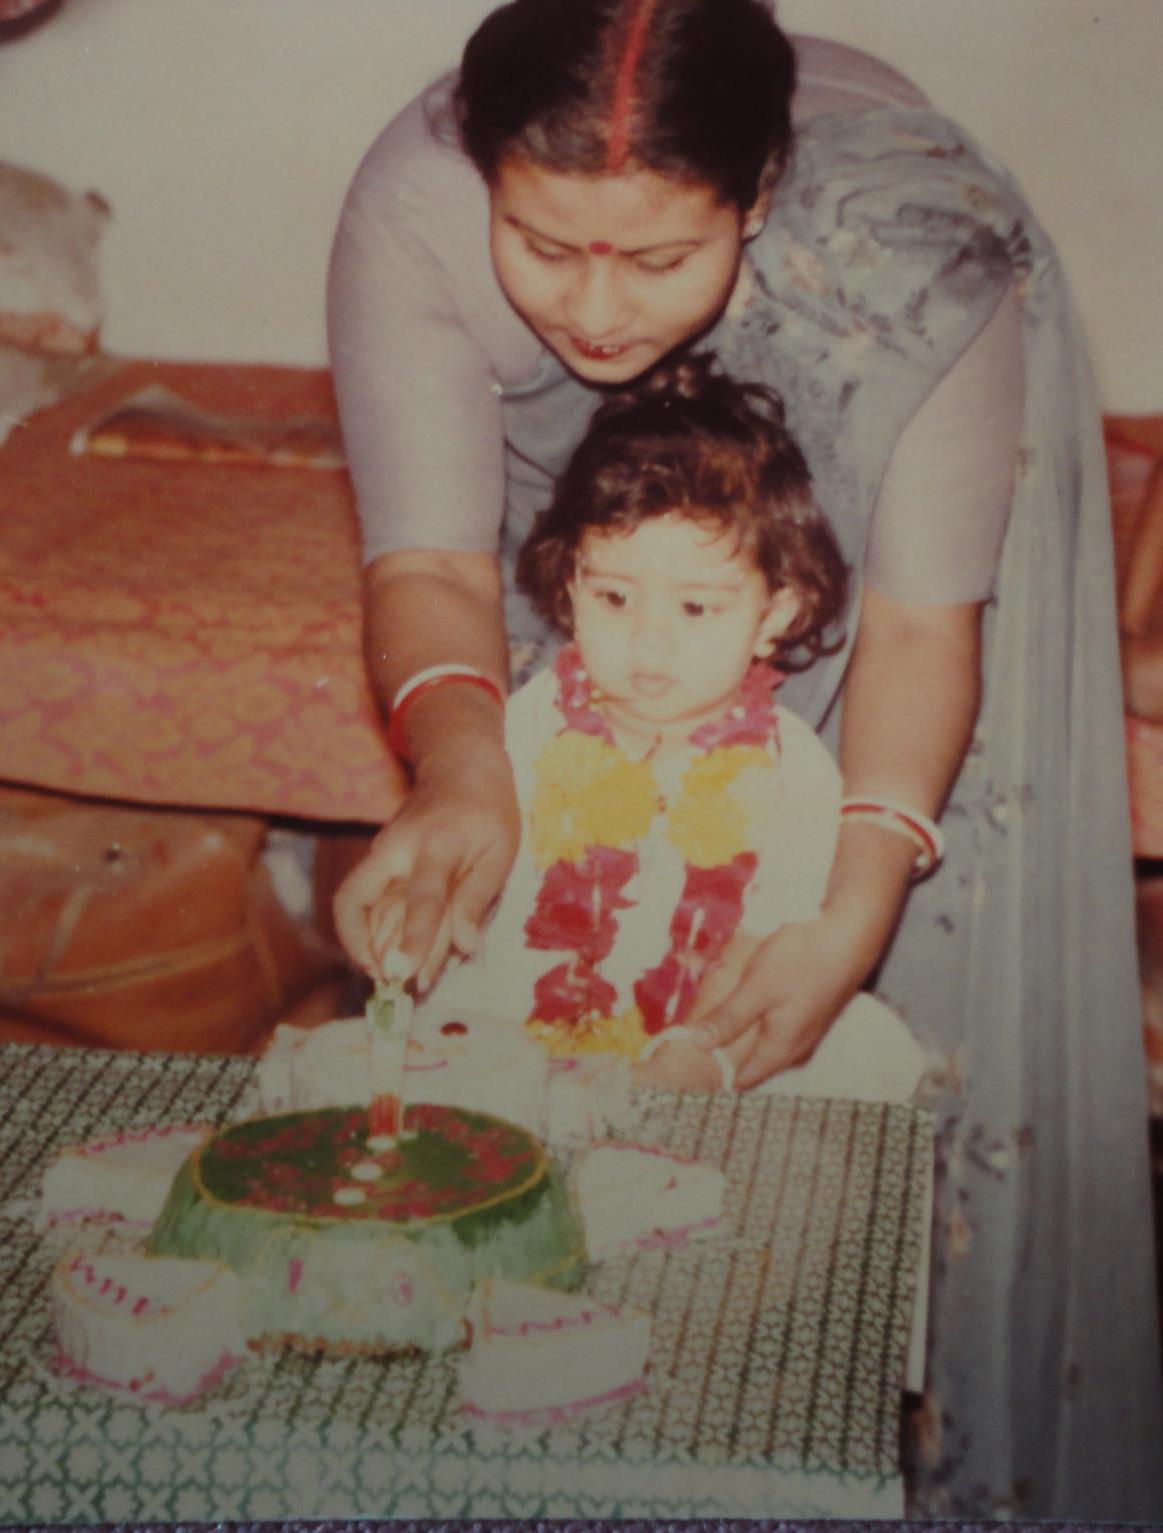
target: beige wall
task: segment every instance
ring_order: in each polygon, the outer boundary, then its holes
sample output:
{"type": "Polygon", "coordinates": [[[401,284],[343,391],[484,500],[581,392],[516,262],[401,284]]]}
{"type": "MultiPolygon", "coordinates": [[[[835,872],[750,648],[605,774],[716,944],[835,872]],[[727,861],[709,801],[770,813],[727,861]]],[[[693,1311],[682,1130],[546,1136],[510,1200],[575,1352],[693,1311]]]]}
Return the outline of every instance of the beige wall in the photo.
{"type": "MultiPolygon", "coordinates": [[[[0,51],[0,155],[105,193],[115,211],[103,253],[109,347],[127,353],[314,363],[323,359],[322,281],[330,235],[346,179],[378,127],[421,83],[454,59],[463,38],[492,0],[71,0],[47,27],[0,51]]],[[[1163,0],[779,0],[785,26],[835,37],[881,55],[910,75],[1015,171],[1062,253],[1092,338],[1106,406],[1127,411],[1163,409],[1163,307],[1157,289],[1163,246],[1163,99],[1155,80],[1163,53],[1163,0]]]]}

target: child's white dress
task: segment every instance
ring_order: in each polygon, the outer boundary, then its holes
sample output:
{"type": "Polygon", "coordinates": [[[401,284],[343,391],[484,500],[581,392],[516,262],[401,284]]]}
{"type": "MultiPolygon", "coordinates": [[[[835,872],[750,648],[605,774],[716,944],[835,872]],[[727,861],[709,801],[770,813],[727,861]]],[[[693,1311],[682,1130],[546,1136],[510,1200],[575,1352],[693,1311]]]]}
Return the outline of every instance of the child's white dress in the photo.
{"type": "MultiPolygon", "coordinates": [[[[437,1027],[460,1012],[521,1021],[556,1057],[605,1051],[636,1059],[651,1037],[688,1019],[703,978],[723,961],[738,963],[740,951],[785,924],[817,914],[835,852],[841,790],[838,768],[811,728],[771,699],[778,677],[764,664],[751,667],[740,704],[725,717],[694,732],[688,749],[655,763],[630,759],[595,708],[576,647],[571,645],[509,699],[505,726],[522,816],[522,839],[514,868],[476,959],[449,971],[417,1014],[417,1028],[437,1027]]],[[[921,1072],[922,1052],[897,1015],[871,996],[859,995],[837,1019],[807,1065],[776,1076],[765,1090],[895,1100],[910,1097],[921,1072]]]]}

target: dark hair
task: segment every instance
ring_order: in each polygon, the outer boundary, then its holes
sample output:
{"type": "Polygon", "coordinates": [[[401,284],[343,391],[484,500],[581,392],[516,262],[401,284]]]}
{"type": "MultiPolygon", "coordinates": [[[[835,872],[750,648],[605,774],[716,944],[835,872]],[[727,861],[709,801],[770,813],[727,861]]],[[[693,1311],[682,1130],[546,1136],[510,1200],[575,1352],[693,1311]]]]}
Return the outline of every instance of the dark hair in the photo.
{"type": "Polygon", "coordinates": [[[573,625],[568,591],[586,532],[629,533],[648,519],[676,512],[735,535],[740,549],[753,557],[772,592],[790,586],[800,598],[800,612],[780,641],[776,661],[782,669],[803,669],[819,656],[839,649],[843,636],[827,641],[828,630],[841,618],[847,601],[848,573],[833,532],[813,500],[810,473],[802,453],[785,424],[782,401],[774,391],[760,384],[737,383],[717,370],[713,357],[703,354],[657,368],[636,386],[614,395],[595,412],[588,431],[558,481],[552,503],[539,514],[517,557],[516,581],[545,619],[568,633],[573,625]]]}
{"type": "Polygon", "coordinates": [[[455,103],[462,143],[486,182],[492,184],[505,157],[513,152],[550,171],[593,173],[643,168],[683,183],[706,184],[744,213],[777,181],[791,144],[790,102],[795,82],[795,54],[764,0],[513,0],[485,18],[464,49],[455,103]]]}

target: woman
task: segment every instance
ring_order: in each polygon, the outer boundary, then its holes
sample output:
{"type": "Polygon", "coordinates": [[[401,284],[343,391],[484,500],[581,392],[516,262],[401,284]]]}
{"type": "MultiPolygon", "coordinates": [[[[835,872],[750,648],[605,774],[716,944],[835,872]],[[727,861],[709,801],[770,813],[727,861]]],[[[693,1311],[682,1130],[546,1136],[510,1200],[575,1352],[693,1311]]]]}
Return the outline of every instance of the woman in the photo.
{"type": "Polygon", "coordinates": [[[489,16],[467,47],[460,72],[404,111],[371,148],[347,200],[331,266],[330,325],[333,363],[365,537],[368,666],[415,774],[412,792],[336,902],[343,940],[366,968],[414,972],[423,987],[453,951],[467,951],[514,858],[518,822],[497,702],[509,679],[544,658],[551,639],[508,581],[513,555],[606,386],[624,382],[696,338],[735,376],[776,386],[861,590],[850,648],[787,683],[780,700],[837,736],[846,794],[884,803],[881,819],[846,821],[822,914],[771,935],[705,1028],[709,1049],[758,1024],[759,1042],[736,1076],[746,1087],[805,1057],[868,974],[930,1048],[940,1138],[934,1316],[915,1509],[935,1514],[1152,1517],[1163,1507],[1155,1461],[1160,1428],[1126,830],[1118,757],[1116,662],[1098,423],[1053,255],[1011,184],[893,73],[818,45],[805,48],[794,154],[789,120],[796,59],[760,0],[518,0],[489,16]],[[935,816],[945,801],[946,865],[904,902],[916,853],[900,819],[935,816]]]}

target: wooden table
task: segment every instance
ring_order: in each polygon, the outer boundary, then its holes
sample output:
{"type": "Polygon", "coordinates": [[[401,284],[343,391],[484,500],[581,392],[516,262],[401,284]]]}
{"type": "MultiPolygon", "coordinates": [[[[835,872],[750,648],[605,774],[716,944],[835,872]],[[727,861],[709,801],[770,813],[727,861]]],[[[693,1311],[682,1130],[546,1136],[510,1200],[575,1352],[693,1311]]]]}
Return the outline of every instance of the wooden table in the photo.
{"type": "Polygon", "coordinates": [[[0,1049],[0,1523],[203,1521],[301,1518],[900,1517],[904,1506],[898,1459],[898,1413],[933,1149],[928,1115],[904,1106],[640,1091],[634,1099],[635,1138],[726,1169],[728,1233],[713,1241],[609,1261],[591,1269],[585,1289],[605,1301],[644,1308],[653,1316],[648,1392],[636,1399],[545,1429],[486,1427],[459,1412],[454,1361],[446,1357],[336,1360],[286,1354],[256,1357],[190,1408],[166,1412],[78,1386],[55,1375],[46,1281],[62,1238],[35,1229],[40,1173],[59,1148],[120,1127],[238,1118],[252,1098],[252,1061],[238,1058],[89,1052],[12,1045],[0,1049]]]}

